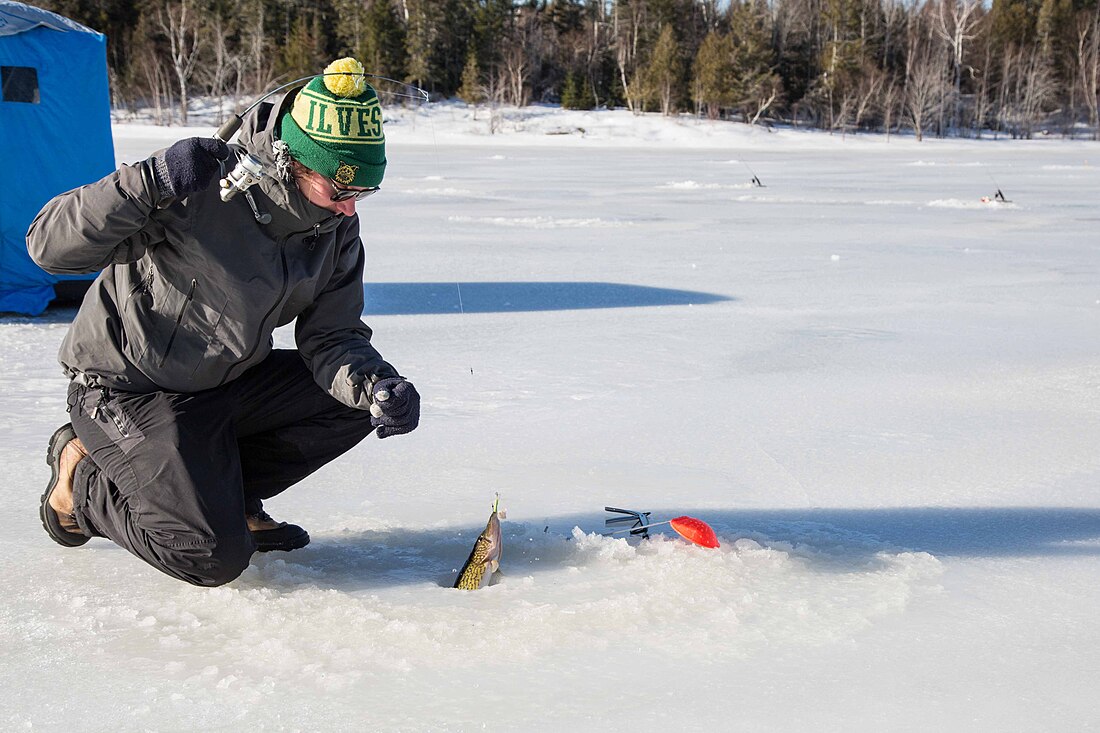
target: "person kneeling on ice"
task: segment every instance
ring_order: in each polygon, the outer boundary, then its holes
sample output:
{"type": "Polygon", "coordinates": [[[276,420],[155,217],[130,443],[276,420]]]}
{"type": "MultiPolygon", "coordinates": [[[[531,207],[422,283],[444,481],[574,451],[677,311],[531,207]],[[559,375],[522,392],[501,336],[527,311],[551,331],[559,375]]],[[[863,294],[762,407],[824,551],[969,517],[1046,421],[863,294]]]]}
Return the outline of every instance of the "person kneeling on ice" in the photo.
{"type": "Polygon", "coordinates": [[[28,247],[35,261],[50,273],[75,274],[101,269],[61,346],[59,359],[70,380],[67,402],[71,421],[52,436],[46,457],[53,472],[40,506],[43,526],[57,543],[74,548],[94,537],[107,537],[163,572],[196,585],[218,586],[243,573],[253,552],[305,547],[310,537],[301,527],[272,520],[262,504],[353,447],[374,430],[380,438],[407,433],[418,427],[420,396],[371,344],[372,331],[362,322],[364,255],[355,203],[378,190],[387,163],[378,97],[355,59],[340,59],[306,85],[261,104],[246,116],[237,146],[212,138],[186,138],[134,165],[126,165],[96,183],[60,195],[45,205],[28,231],[28,247]],[[245,153],[258,157],[268,174],[244,196],[222,202],[218,180],[245,153]],[[272,330],[295,319],[296,350],[272,350],[272,330]]]}

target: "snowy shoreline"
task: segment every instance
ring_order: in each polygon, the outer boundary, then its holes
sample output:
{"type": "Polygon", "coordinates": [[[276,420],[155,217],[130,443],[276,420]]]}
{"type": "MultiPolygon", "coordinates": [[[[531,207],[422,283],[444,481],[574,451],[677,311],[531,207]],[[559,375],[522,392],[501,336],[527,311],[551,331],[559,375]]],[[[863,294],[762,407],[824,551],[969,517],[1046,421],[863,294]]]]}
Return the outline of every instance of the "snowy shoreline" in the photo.
{"type": "MultiPolygon", "coordinates": [[[[725,148],[730,149],[765,149],[896,148],[935,150],[981,146],[991,149],[1010,144],[1024,148],[1067,145],[1089,150],[1099,147],[1100,142],[1040,135],[1031,140],[1013,139],[1002,134],[996,139],[988,133],[980,139],[927,137],[919,143],[911,133],[835,133],[807,128],[752,126],[740,122],[710,120],[685,113],[669,118],[656,113],[636,115],[625,109],[585,111],[564,109],[553,105],[499,108],[494,132],[493,111],[486,107],[473,108],[455,100],[412,107],[394,106],[386,110],[386,133],[388,141],[399,144],[455,144],[492,146],[585,147],[646,147],[655,145],[687,149],[725,148]]],[[[133,115],[117,112],[112,115],[114,129],[172,141],[188,135],[208,135],[221,124],[216,108],[205,103],[190,115],[188,126],[151,124],[148,111],[133,115]]]]}

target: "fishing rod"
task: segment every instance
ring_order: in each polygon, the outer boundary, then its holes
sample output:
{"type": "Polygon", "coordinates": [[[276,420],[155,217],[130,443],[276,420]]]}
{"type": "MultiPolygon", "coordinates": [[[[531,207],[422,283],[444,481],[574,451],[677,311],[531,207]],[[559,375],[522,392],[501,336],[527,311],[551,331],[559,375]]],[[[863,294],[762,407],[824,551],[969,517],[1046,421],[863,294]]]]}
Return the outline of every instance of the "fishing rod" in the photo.
{"type": "MultiPolygon", "coordinates": [[[[398,97],[413,99],[426,103],[431,101],[427,91],[413,85],[380,75],[347,71],[337,71],[311,75],[293,80],[280,85],[268,91],[254,101],[239,114],[233,114],[216,132],[214,137],[225,143],[229,142],[242,126],[246,115],[273,95],[296,86],[303,86],[318,77],[333,76],[357,76],[390,82],[411,91],[407,93],[387,91],[386,93],[398,97]]],[[[221,189],[220,196],[223,202],[229,202],[237,193],[244,193],[257,220],[262,224],[270,223],[270,215],[259,211],[248,192],[249,188],[262,180],[265,174],[262,162],[252,154],[246,153],[237,162],[235,166],[220,182],[221,189]]]]}
{"type": "Polygon", "coordinates": [[[996,192],[992,199],[1002,203],[1009,203],[1012,201],[1007,200],[998,183],[994,178],[988,169],[983,166],[983,169],[994,185],[996,189],[996,192]]]}
{"type": "Polygon", "coordinates": [[[740,161],[749,171],[752,176],[751,180],[752,184],[756,187],[766,187],[755,173],[755,172],[747,162],[742,159],[740,161]]]}

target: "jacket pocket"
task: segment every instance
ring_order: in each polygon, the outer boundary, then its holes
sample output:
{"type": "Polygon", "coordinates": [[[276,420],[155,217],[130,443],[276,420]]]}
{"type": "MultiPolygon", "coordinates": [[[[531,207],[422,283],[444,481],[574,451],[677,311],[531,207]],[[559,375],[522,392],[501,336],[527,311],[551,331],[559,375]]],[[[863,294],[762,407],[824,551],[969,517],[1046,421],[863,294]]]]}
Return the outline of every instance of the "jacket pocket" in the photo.
{"type": "Polygon", "coordinates": [[[175,341],[185,314],[193,299],[197,283],[197,279],[192,279],[185,298],[178,310],[173,327],[161,358],[159,366],[163,367],[168,358],[172,347],[175,341]]]}
{"type": "Polygon", "coordinates": [[[203,368],[214,332],[221,316],[221,309],[208,307],[203,301],[204,285],[197,277],[187,277],[177,287],[157,271],[149,281],[150,285],[145,291],[137,290],[134,297],[127,300],[122,315],[124,322],[122,348],[127,358],[148,378],[163,389],[175,392],[194,392],[214,386],[206,372],[211,371],[203,368]]]}

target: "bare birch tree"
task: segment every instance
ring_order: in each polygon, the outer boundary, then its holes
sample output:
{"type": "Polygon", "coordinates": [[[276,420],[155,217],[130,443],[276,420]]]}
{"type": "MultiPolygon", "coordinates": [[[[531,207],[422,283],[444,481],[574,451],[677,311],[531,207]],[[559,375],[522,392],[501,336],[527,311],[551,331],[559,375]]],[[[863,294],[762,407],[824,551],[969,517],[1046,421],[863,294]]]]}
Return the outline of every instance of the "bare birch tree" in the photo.
{"type": "Polygon", "coordinates": [[[854,124],[857,128],[863,123],[870,112],[874,110],[880,103],[882,90],[887,80],[887,73],[872,64],[866,64],[860,77],[856,89],[856,97],[854,113],[854,124]]]}
{"type": "Polygon", "coordinates": [[[612,36],[615,54],[616,66],[628,108],[637,115],[644,111],[644,81],[640,72],[640,61],[639,50],[641,35],[647,19],[646,6],[645,2],[626,2],[622,0],[615,0],[612,15],[612,36]]]}
{"type": "Polygon", "coordinates": [[[921,141],[930,121],[936,119],[941,112],[948,86],[946,66],[941,55],[918,17],[914,17],[910,23],[903,108],[906,117],[912,126],[917,140],[921,141]]]}
{"type": "Polygon", "coordinates": [[[883,127],[888,140],[890,134],[893,129],[894,122],[901,104],[904,98],[903,88],[893,76],[886,83],[883,89],[881,99],[880,105],[883,118],[883,127]]]}
{"type": "Polygon", "coordinates": [[[179,105],[182,124],[186,125],[188,121],[188,87],[205,42],[204,35],[200,32],[201,16],[197,11],[192,0],[180,0],[180,2],[167,2],[157,10],[156,16],[159,29],[168,37],[171,67],[174,73],[179,95],[179,105]]]}
{"type": "Polygon", "coordinates": [[[976,88],[974,96],[975,100],[973,115],[973,122],[976,138],[981,138],[984,129],[990,114],[992,89],[990,80],[992,76],[990,72],[993,67],[992,50],[992,45],[987,41],[983,44],[981,68],[969,67],[969,73],[976,83],[976,88]]]}
{"type": "Polygon", "coordinates": [[[1084,104],[1088,112],[1088,122],[1094,140],[1100,139],[1100,114],[1098,114],[1098,94],[1100,94],[1100,1],[1092,12],[1085,11],[1079,14],[1077,20],[1077,40],[1076,59],[1077,71],[1076,75],[1084,104]]]}
{"type": "Polygon", "coordinates": [[[148,19],[144,19],[138,26],[135,36],[135,48],[133,52],[138,71],[137,76],[144,102],[152,108],[154,124],[163,125],[171,123],[172,89],[171,79],[162,55],[159,52],[154,41],[155,29],[150,26],[148,19]]]}
{"type": "Polygon", "coordinates": [[[1017,48],[1004,55],[1002,85],[1004,89],[1004,100],[1001,115],[1013,137],[1030,139],[1045,116],[1056,94],[1057,84],[1052,67],[1039,46],[1029,48],[1017,48]]]}
{"type": "Polygon", "coordinates": [[[517,16],[506,41],[501,57],[508,101],[515,106],[525,106],[530,100],[530,79],[541,64],[543,59],[545,42],[541,20],[537,13],[524,9],[517,16]]]}
{"type": "Polygon", "coordinates": [[[958,130],[961,117],[963,68],[964,57],[967,44],[977,37],[977,27],[981,20],[979,12],[982,0],[939,0],[938,9],[933,26],[934,31],[946,44],[951,53],[953,90],[949,126],[952,131],[958,130]]]}
{"type": "Polygon", "coordinates": [[[220,13],[215,12],[206,20],[204,31],[209,38],[209,63],[204,64],[199,76],[203,83],[207,94],[217,100],[219,119],[223,117],[225,97],[229,90],[229,80],[235,73],[239,75],[242,65],[237,54],[230,48],[229,37],[236,30],[233,25],[236,14],[231,12],[228,19],[220,13]]]}

